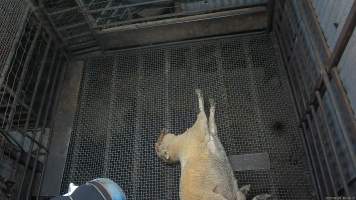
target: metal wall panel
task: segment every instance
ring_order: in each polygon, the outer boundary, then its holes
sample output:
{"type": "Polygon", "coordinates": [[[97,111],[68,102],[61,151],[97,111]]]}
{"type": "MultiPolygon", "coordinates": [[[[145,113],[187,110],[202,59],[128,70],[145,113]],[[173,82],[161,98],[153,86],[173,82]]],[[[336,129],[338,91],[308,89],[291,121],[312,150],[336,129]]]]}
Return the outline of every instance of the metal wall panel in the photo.
{"type": "Polygon", "coordinates": [[[330,48],[334,49],[337,40],[340,34],[346,19],[352,6],[353,0],[343,0],[339,1],[335,0],[312,0],[313,6],[316,12],[319,22],[327,41],[330,48]]]}
{"type": "MultiPolygon", "coordinates": [[[[352,86],[356,84],[354,66],[356,65],[354,57],[355,53],[355,32],[350,41],[339,65],[343,84],[336,68],[328,66],[331,55],[331,51],[327,44],[330,40],[326,41],[318,20],[327,19],[321,23],[327,23],[328,13],[318,18],[314,15],[310,0],[296,0],[294,1],[276,1],[275,30],[290,79],[291,86],[299,113],[301,123],[304,130],[305,146],[309,155],[310,166],[314,173],[314,183],[320,199],[328,197],[352,196],[356,194],[355,176],[356,162],[356,140],[355,136],[356,128],[356,122],[342,84],[353,101],[355,92],[352,86]]],[[[333,2],[319,1],[317,12],[333,13],[333,2]]]]}
{"type": "Polygon", "coordinates": [[[351,105],[352,105],[355,117],[356,117],[355,110],[356,112],[356,56],[355,58],[356,52],[356,31],[354,30],[353,34],[340,61],[339,65],[340,74],[342,82],[343,80],[343,85],[347,92],[351,105]]]}

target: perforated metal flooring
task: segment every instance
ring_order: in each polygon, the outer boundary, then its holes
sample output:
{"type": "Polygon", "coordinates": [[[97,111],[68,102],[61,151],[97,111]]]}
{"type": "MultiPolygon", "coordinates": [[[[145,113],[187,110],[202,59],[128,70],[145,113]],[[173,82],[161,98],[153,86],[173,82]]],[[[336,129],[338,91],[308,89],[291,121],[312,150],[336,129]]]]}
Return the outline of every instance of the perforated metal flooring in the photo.
{"type": "Polygon", "coordinates": [[[266,192],[272,194],[275,199],[312,199],[310,177],[304,154],[301,131],[298,127],[297,120],[285,71],[275,45],[269,34],[249,34],[220,39],[214,39],[173,45],[122,51],[116,54],[88,60],[82,82],[81,95],[72,137],[62,187],[65,191],[70,181],[79,184],[98,177],[109,177],[121,185],[130,199],[142,199],[164,200],[179,199],[179,165],[169,166],[160,161],[154,152],[154,144],[161,129],[165,127],[176,133],[181,133],[193,124],[197,110],[197,105],[194,89],[201,88],[206,98],[213,97],[217,102],[217,124],[220,137],[228,155],[237,154],[268,152],[271,160],[271,170],[237,172],[236,175],[240,185],[251,184],[251,195],[266,192]]]}

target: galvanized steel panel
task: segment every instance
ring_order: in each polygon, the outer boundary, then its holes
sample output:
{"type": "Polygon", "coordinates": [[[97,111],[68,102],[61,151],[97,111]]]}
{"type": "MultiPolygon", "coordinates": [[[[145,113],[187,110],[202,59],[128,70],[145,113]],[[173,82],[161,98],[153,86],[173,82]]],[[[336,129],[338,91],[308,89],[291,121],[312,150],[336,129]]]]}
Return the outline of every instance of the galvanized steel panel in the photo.
{"type": "Polygon", "coordinates": [[[317,17],[318,17],[321,28],[324,34],[328,44],[331,49],[334,49],[337,40],[341,32],[343,26],[352,6],[353,0],[344,0],[340,1],[332,0],[312,0],[312,3],[315,9],[317,17]]]}
{"type": "Polygon", "coordinates": [[[356,31],[354,30],[353,34],[340,61],[339,65],[340,71],[340,75],[352,106],[354,111],[356,111],[356,56],[355,58],[356,52],[356,31]]]}

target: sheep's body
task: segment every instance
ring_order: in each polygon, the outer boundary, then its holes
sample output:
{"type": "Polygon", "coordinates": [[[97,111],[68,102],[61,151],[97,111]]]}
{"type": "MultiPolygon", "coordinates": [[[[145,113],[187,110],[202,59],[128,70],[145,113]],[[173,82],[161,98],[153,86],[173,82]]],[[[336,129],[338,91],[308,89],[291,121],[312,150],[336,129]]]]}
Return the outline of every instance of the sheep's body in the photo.
{"type": "Polygon", "coordinates": [[[210,101],[211,107],[210,109],[209,122],[204,111],[204,103],[200,90],[196,90],[199,100],[199,107],[200,111],[196,121],[192,127],[186,130],[183,134],[178,135],[162,132],[156,144],[156,151],[159,157],[168,162],[175,162],[179,161],[181,165],[180,192],[180,200],[246,200],[245,194],[249,191],[249,185],[239,189],[231,167],[223,147],[217,135],[217,131],[214,117],[215,113],[215,104],[212,100],[210,101]]]}

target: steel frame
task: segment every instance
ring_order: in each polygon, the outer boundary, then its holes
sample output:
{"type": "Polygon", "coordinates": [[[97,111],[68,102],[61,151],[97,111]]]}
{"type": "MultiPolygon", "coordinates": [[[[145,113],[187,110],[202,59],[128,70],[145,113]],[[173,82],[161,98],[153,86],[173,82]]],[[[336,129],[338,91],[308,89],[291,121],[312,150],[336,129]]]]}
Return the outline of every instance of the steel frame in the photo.
{"type": "Polygon", "coordinates": [[[326,194],[330,196],[346,196],[354,193],[356,191],[351,191],[350,184],[352,180],[345,176],[345,166],[340,163],[346,163],[345,158],[340,158],[337,152],[343,151],[335,142],[335,134],[342,138],[347,147],[345,153],[351,160],[347,161],[350,168],[356,170],[356,153],[352,147],[356,142],[354,135],[356,132],[356,122],[352,114],[352,110],[341,82],[336,67],[345,48],[351,32],[355,25],[355,20],[350,20],[355,18],[355,9],[351,9],[347,22],[343,28],[343,33],[338,40],[337,47],[331,52],[322,33],[321,29],[318,24],[316,15],[312,9],[310,0],[294,1],[276,1],[276,10],[274,18],[274,31],[279,41],[280,47],[289,76],[291,85],[302,126],[314,174],[316,188],[321,199],[325,198],[326,194]],[[332,145],[326,146],[321,142],[322,135],[332,145]],[[339,131],[330,125],[329,120],[333,121],[334,126],[339,126],[339,131]],[[327,112],[332,113],[335,118],[328,119],[327,112]],[[308,39],[313,39],[308,42],[309,46],[302,43],[308,39]],[[340,175],[337,177],[332,176],[335,170],[340,175]],[[309,76],[314,78],[311,83],[307,80],[309,76]],[[321,127],[326,127],[326,132],[320,131],[321,127]],[[325,102],[328,97],[330,101],[329,105],[325,102]],[[340,185],[336,185],[336,178],[339,180],[340,185]],[[314,66],[317,70],[313,71],[310,65],[314,66]],[[331,166],[334,160],[336,166],[331,166]],[[331,156],[325,152],[332,152],[331,156]],[[316,71],[318,76],[313,75],[316,71]],[[321,120],[317,117],[319,113],[321,120]],[[293,12],[299,12],[293,15],[293,12]]]}

